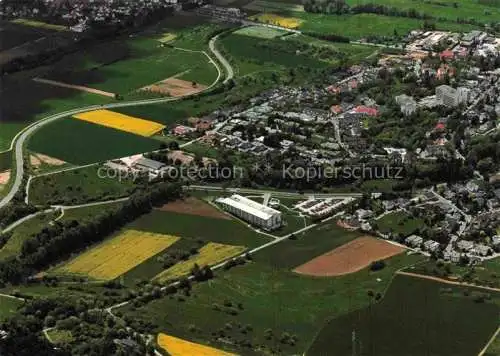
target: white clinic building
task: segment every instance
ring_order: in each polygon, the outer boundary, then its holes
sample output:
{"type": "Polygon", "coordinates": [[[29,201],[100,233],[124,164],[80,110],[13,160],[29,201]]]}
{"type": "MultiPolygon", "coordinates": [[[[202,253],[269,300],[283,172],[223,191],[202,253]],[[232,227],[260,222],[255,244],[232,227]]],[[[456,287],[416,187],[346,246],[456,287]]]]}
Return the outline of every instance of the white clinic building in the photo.
{"type": "Polygon", "coordinates": [[[215,201],[218,203],[227,211],[254,225],[256,225],[267,230],[272,230],[278,228],[282,225],[282,216],[281,212],[277,210],[264,205],[237,194],[235,194],[230,197],[219,198],[215,201]]]}

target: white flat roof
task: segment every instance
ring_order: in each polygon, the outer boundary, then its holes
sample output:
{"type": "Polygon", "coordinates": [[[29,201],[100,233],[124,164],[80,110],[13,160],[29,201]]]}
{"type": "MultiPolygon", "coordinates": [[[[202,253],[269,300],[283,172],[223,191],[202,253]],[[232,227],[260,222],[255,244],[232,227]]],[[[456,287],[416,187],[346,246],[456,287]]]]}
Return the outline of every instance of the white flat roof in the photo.
{"type": "Polygon", "coordinates": [[[271,208],[247,198],[237,194],[235,194],[230,197],[220,199],[219,201],[226,204],[260,218],[266,220],[270,219],[273,215],[281,214],[280,211],[271,208]]]}

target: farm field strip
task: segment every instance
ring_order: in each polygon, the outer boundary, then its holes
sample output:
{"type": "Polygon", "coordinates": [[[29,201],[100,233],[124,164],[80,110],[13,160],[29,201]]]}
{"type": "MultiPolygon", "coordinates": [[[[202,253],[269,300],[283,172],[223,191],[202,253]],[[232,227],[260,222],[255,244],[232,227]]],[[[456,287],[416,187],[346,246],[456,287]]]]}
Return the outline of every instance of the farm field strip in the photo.
{"type": "Polygon", "coordinates": [[[238,246],[228,245],[211,242],[201,248],[198,254],[188,260],[178,263],[157,275],[157,276],[152,279],[159,282],[164,282],[178,278],[189,274],[195,263],[196,264],[201,267],[214,265],[232,257],[242,254],[247,248],[243,246],[238,246]]]}
{"type": "Polygon", "coordinates": [[[289,11],[298,12],[304,12],[304,6],[299,4],[284,3],[280,2],[273,1],[259,0],[255,0],[242,7],[247,10],[263,12],[267,12],[265,11],[272,12],[274,11],[279,12],[291,12],[289,11]]]}
{"type": "Polygon", "coordinates": [[[45,84],[49,85],[58,86],[64,88],[73,89],[81,91],[99,95],[112,98],[115,98],[115,93],[112,93],[97,89],[79,85],[74,85],[52,80],[40,78],[34,78],[33,80],[36,82],[45,84]]]}
{"type": "Polygon", "coordinates": [[[170,202],[158,209],[162,211],[168,212],[172,212],[191,215],[196,216],[201,216],[218,219],[231,220],[230,216],[220,211],[208,203],[200,199],[189,197],[183,200],[177,200],[173,202],[170,202]]]}
{"type": "Polygon", "coordinates": [[[72,274],[83,275],[100,280],[111,280],[116,278],[143,262],[154,255],[166,249],[180,239],[178,237],[133,230],[126,230],[118,235],[83,253],[67,263],[57,268],[53,272],[56,274],[72,274]]]}
{"type": "Polygon", "coordinates": [[[295,17],[286,17],[278,15],[271,13],[264,13],[248,17],[251,20],[259,22],[278,26],[291,29],[296,29],[302,24],[303,20],[299,18],[295,17]]]}
{"type": "Polygon", "coordinates": [[[315,258],[304,264],[294,269],[294,272],[301,274],[315,276],[337,276],[356,272],[367,267],[371,263],[378,260],[383,260],[403,252],[404,248],[389,243],[369,236],[363,236],[349,242],[333,250],[315,258]]]}
{"type": "Polygon", "coordinates": [[[154,122],[122,114],[107,110],[97,110],[74,115],[74,118],[96,124],[147,137],[151,136],[164,129],[164,125],[154,122]]]}
{"type": "Polygon", "coordinates": [[[230,353],[217,349],[207,346],[191,342],[178,338],[162,333],[160,333],[157,338],[158,345],[170,355],[173,356],[237,356],[234,354],[230,353]]]}
{"type": "Polygon", "coordinates": [[[51,24],[39,21],[29,19],[20,18],[10,21],[15,24],[27,26],[44,29],[58,31],[69,31],[69,30],[66,26],[51,24]]]}

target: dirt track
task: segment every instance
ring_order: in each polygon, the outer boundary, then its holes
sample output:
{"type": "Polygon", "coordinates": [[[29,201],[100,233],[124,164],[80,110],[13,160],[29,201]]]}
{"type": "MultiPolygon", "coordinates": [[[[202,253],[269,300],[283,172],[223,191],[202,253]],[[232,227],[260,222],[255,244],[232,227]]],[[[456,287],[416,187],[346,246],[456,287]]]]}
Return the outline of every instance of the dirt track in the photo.
{"type": "Polygon", "coordinates": [[[463,282],[458,282],[452,281],[438,277],[425,275],[415,273],[399,271],[398,270],[397,274],[409,276],[417,278],[431,280],[447,284],[460,286],[467,287],[477,288],[491,291],[500,292],[500,288],[497,288],[485,286],[480,286],[463,282]]]}
{"type": "Polygon", "coordinates": [[[356,272],[368,266],[373,262],[377,260],[382,260],[398,254],[404,251],[404,248],[389,243],[369,236],[364,236],[358,238],[312,260],[296,268],[294,272],[301,274],[313,276],[339,276],[356,272]]]}
{"type": "Polygon", "coordinates": [[[113,93],[108,92],[96,89],[83,86],[67,84],[67,83],[60,82],[46,79],[38,78],[34,78],[33,81],[40,83],[56,86],[66,88],[73,89],[90,93],[108,97],[115,98],[115,94],[113,93]]]}

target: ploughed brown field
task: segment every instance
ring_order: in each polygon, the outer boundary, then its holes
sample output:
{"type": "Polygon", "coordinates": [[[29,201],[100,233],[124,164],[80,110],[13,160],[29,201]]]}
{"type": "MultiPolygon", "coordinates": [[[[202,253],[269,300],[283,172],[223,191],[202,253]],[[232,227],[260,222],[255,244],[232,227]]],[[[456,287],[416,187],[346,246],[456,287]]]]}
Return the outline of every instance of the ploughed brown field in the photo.
{"type": "Polygon", "coordinates": [[[169,95],[173,97],[180,97],[197,93],[205,90],[208,86],[197,83],[195,83],[173,77],[162,81],[148,86],[141,89],[144,90],[165,95],[169,95]]]}
{"type": "Polygon", "coordinates": [[[188,197],[188,198],[171,202],[158,209],[167,212],[173,212],[192,215],[222,219],[231,219],[229,216],[221,212],[207,203],[199,199],[192,197],[188,197]]]}
{"type": "Polygon", "coordinates": [[[359,271],[367,267],[373,262],[377,260],[382,260],[398,254],[404,251],[404,248],[397,246],[385,241],[368,236],[364,236],[358,238],[316,258],[294,269],[294,272],[301,274],[313,276],[339,276],[359,271]]]}

